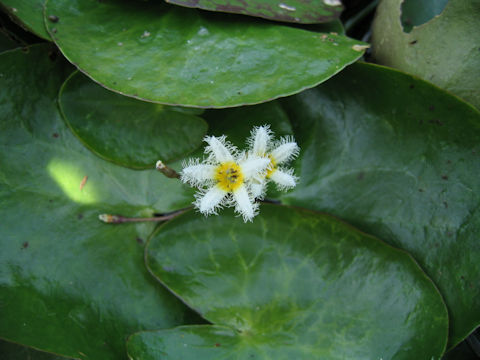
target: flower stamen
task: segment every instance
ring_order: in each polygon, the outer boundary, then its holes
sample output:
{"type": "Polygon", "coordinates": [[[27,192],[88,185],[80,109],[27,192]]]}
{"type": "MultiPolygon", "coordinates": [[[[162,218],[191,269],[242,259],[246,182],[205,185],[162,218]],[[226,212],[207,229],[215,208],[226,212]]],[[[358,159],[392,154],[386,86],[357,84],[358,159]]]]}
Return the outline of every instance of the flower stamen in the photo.
{"type": "Polygon", "coordinates": [[[267,169],[266,176],[266,178],[270,178],[272,174],[276,171],[276,166],[277,164],[274,158],[271,154],[269,154],[266,156],[270,159],[270,163],[267,169]]]}
{"type": "Polygon", "coordinates": [[[220,164],[215,170],[215,178],[220,188],[227,192],[233,192],[241,186],[244,182],[244,176],[239,165],[234,162],[226,162],[220,164]]]}

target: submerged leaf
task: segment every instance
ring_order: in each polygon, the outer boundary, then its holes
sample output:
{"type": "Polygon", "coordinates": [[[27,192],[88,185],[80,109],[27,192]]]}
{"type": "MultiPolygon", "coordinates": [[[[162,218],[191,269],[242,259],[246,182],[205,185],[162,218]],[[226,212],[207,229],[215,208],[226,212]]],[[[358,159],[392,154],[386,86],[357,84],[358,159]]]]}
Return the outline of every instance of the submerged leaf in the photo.
{"type": "MultiPolygon", "coordinates": [[[[456,94],[480,109],[480,77],[477,72],[480,67],[480,38],[479,34],[480,0],[450,0],[441,14],[426,23],[412,29],[409,33],[405,33],[401,23],[401,4],[404,0],[385,0],[380,3],[373,26],[372,39],[373,55],[377,62],[387,65],[418,76],[456,94]]],[[[423,1],[415,1],[420,6],[423,1]]]]}

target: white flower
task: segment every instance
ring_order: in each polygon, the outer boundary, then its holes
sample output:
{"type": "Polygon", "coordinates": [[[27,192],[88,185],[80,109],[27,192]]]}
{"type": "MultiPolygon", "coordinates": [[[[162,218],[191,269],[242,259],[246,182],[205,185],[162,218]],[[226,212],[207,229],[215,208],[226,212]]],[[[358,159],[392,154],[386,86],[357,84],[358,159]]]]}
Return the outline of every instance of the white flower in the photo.
{"type": "Polygon", "coordinates": [[[250,156],[266,157],[270,159],[268,170],[265,174],[265,179],[258,180],[254,180],[251,187],[254,198],[263,198],[265,195],[267,182],[272,181],[277,185],[277,189],[282,190],[287,190],[296,186],[298,179],[293,173],[293,168],[287,168],[280,166],[287,163],[298,156],[300,149],[292,136],[283,137],[276,141],[273,141],[273,133],[267,124],[263,126],[256,127],[251,131],[251,135],[247,141],[250,148],[249,152],[250,156]]]}
{"type": "Polygon", "coordinates": [[[224,137],[207,136],[203,139],[209,144],[204,148],[208,158],[202,162],[198,160],[191,160],[183,165],[183,169],[180,175],[182,181],[200,189],[196,196],[195,207],[205,215],[217,214],[217,209],[227,206],[235,206],[235,211],[243,216],[244,221],[251,221],[258,211],[258,206],[250,188],[250,181],[261,182],[270,163],[270,159],[252,154],[247,157],[245,153],[239,153],[233,145],[226,141],[224,137]]]}

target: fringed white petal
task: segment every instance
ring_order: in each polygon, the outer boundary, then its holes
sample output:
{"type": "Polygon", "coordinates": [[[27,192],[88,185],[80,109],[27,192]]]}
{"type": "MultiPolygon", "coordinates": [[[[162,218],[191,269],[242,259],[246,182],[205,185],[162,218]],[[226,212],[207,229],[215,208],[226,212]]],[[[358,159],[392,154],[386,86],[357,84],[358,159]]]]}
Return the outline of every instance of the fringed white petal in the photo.
{"type": "Polygon", "coordinates": [[[196,195],[196,200],[194,203],[195,207],[197,207],[201,213],[206,214],[204,215],[216,214],[217,208],[221,208],[222,204],[228,193],[219,187],[215,186],[205,191],[207,192],[202,192],[196,195]]]}
{"type": "Polygon", "coordinates": [[[264,126],[254,127],[251,132],[251,136],[247,139],[247,143],[249,146],[252,153],[259,156],[263,156],[266,154],[269,147],[272,139],[273,133],[270,129],[269,125],[262,125],[264,126]]]}
{"type": "Polygon", "coordinates": [[[205,151],[209,156],[210,160],[215,160],[215,162],[220,163],[234,161],[234,157],[237,151],[235,147],[227,141],[225,136],[218,137],[212,136],[207,136],[203,139],[209,144],[205,149],[205,151]]]}
{"type": "Polygon", "coordinates": [[[266,192],[266,184],[267,182],[265,180],[261,182],[255,181],[250,184],[250,191],[254,199],[256,199],[263,200],[265,196],[266,192]]]}
{"type": "Polygon", "coordinates": [[[216,165],[200,164],[197,163],[186,167],[181,171],[180,176],[181,181],[195,187],[203,186],[213,181],[215,176],[215,171],[216,165]]]}
{"type": "Polygon", "coordinates": [[[271,155],[277,164],[285,163],[293,159],[298,156],[300,149],[296,142],[294,141],[293,137],[284,137],[276,144],[274,149],[271,151],[271,155]]]}
{"type": "Polygon", "coordinates": [[[248,180],[256,177],[265,172],[270,164],[270,158],[261,157],[254,155],[248,155],[250,156],[245,156],[239,160],[239,165],[244,176],[245,180],[249,181],[248,180]]]}
{"type": "Polygon", "coordinates": [[[244,222],[251,221],[256,214],[258,209],[258,204],[254,203],[254,200],[250,196],[245,185],[242,185],[233,192],[233,196],[236,204],[235,211],[242,215],[244,222]]]}
{"type": "Polygon", "coordinates": [[[286,190],[295,187],[298,179],[293,174],[293,169],[287,169],[289,170],[281,169],[277,169],[271,174],[270,175],[270,180],[271,180],[276,183],[278,189],[281,190],[286,190]]]}

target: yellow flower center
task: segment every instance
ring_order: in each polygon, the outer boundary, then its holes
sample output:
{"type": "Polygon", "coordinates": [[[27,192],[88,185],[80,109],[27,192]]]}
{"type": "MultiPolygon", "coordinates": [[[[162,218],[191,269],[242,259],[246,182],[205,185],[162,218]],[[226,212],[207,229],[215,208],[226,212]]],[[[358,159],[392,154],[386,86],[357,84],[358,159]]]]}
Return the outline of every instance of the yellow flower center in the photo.
{"type": "Polygon", "coordinates": [[[239,165],[234,162],[226,162],[218,166],[215,171],[215,179],[222,190],[229,192],[233,192],[244,183],[244,177],[242,173],[239,165]]]}
{"type": "Polygon", "coordinates": [[[274,158],[270,155],[268,155],[268,157],[270,160],[269,168],[267,170],[266,177],[269,178],[276,170],[276,162],[274,158]]]}

